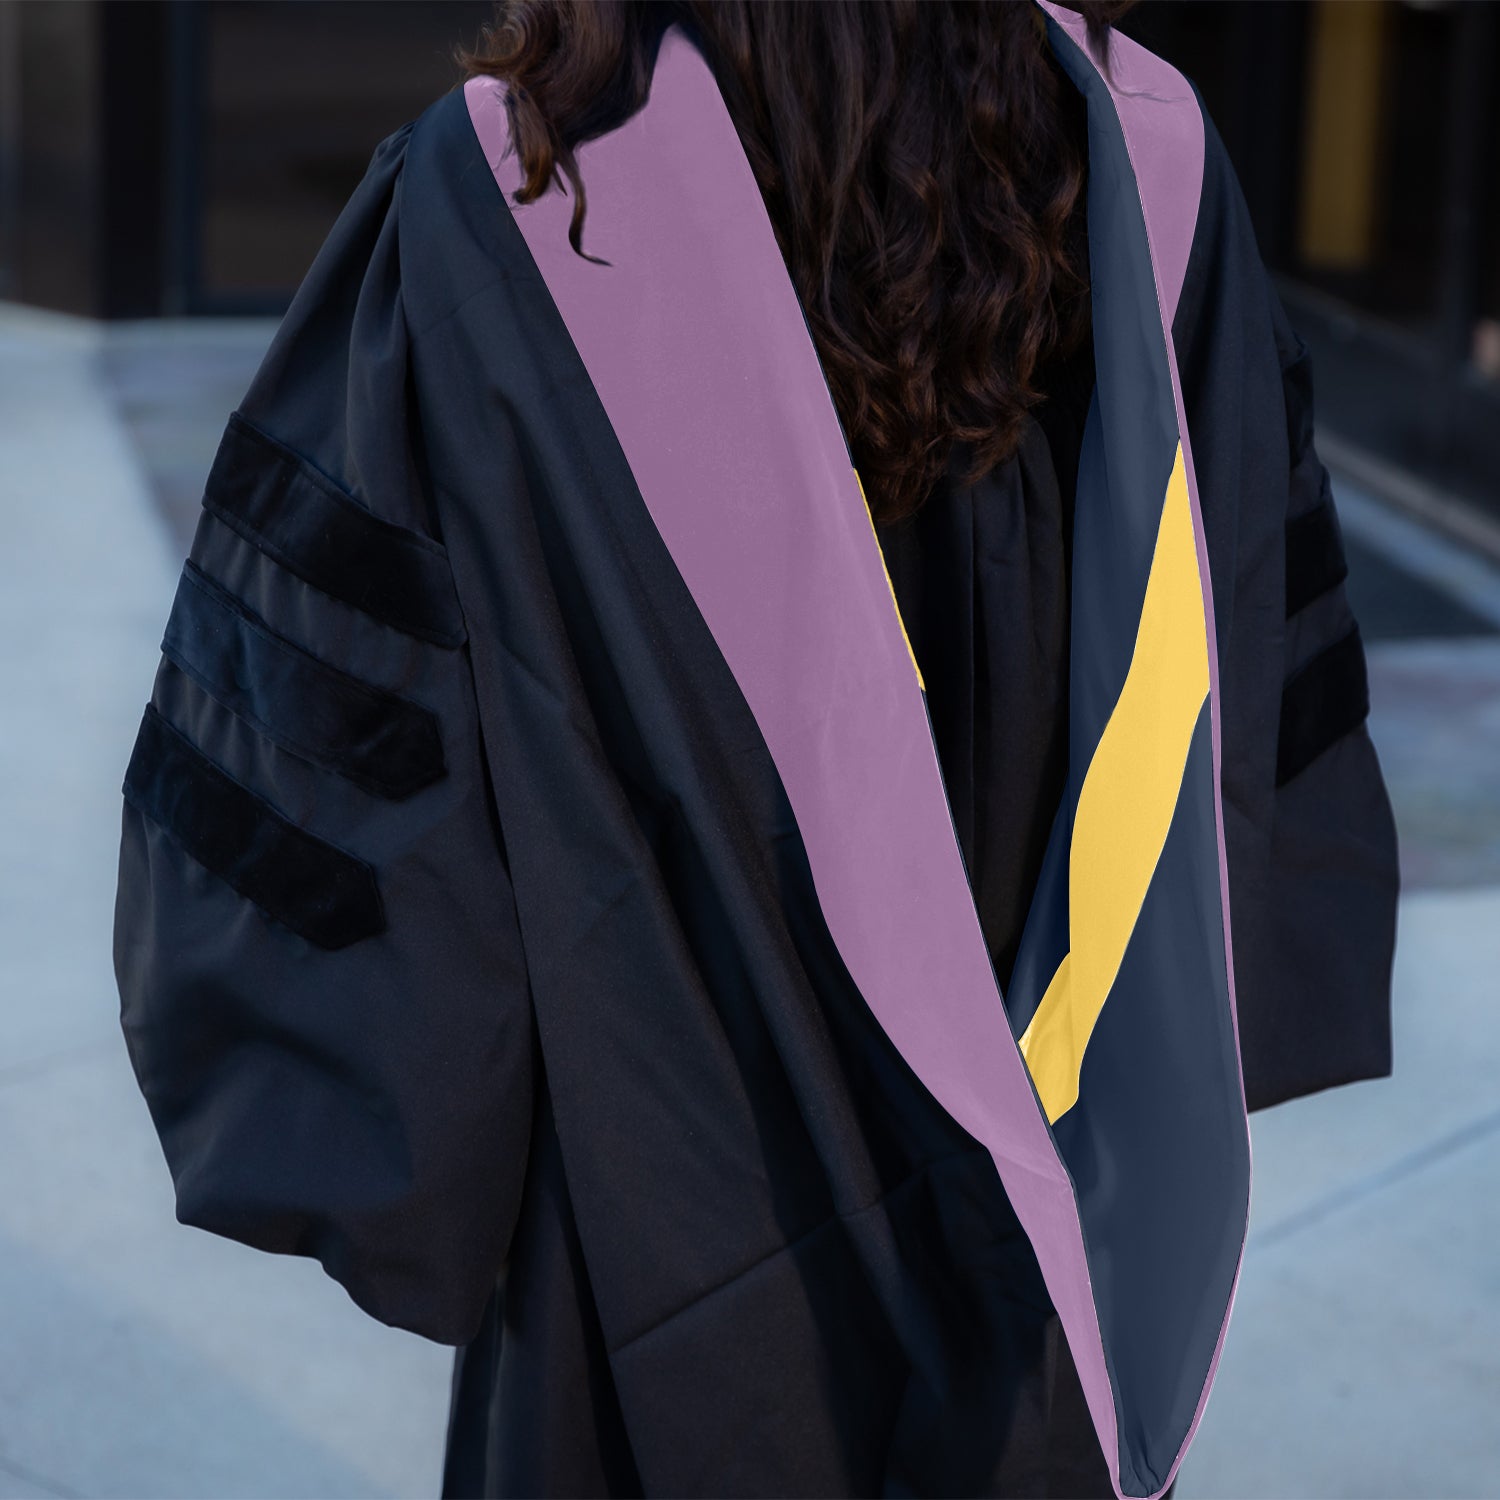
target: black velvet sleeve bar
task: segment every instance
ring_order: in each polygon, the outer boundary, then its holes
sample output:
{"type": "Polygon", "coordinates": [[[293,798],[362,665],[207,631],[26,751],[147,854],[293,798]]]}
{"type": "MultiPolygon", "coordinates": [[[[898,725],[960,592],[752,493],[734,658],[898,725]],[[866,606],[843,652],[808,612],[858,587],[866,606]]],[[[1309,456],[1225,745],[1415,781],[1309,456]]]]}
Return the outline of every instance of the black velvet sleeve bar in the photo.
{"type": "Polygon", "coordinates": [[[1347,567],[1338,520],[1330,492],[1324,494],[1312,509],[1288,519],[1286,526],[1286,616],[1290,618],[1343,582],[1347,576],[1347,567]]]}
{"type": "Polygon", "coordinates": [[[433,541],[375,516],[282,444],[237,414],[231,417],[205,488],[204,507],[289,569],[327,593],[368,612],[396,628],[444,646],[456,646],[463,641],[463,628],[443,549],[433,541]]]}
{"type": "Polygon", "coordinates": [[[398,799],[409,795],[445,774],[440,728],[435,715],[424,706],[374,687],[325,662],[269,628],[257,614],[189,561],[185,567],[162,643],[163,653],[218,701],[286,749],[333,770],[378,795],[398,799]]]}
{"type": "Polygon", "coordinates": [[[1298,668],[1287,681],[1281,697],[1278,744],[1277,786],[1282,786],[1300,774],[1326,750],[1364,723],[1370,709],[1366,661],[1357,625],[1353,627],[1298,668]]]}
{"type": "Polygon", "coordinates": [[[383,931],[385,921],[375,877],[368,864],[307,833],[226,774],[169,725],[154,707],[148,704],[122,789],[128,802],[168,832],[181,849],[275,919],[321,948],[335,950],[383,931]]]}

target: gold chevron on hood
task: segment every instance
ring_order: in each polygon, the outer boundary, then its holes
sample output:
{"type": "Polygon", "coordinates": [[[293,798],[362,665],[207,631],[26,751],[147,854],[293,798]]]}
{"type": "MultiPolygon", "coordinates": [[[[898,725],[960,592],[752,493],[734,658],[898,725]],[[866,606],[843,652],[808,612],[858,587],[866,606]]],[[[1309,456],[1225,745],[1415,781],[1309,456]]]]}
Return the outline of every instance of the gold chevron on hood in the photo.
{"type": "Polygon", "coordinates": [[[1084,1051],[1115,980],[1163,848],[1175,812],[1194,729],[1209,688],[1208,644],[1194,530],[1180,442],[1167,487],[1132,657],[1126,679],[1091,760],[1078,798],[1069,857],[1069,951],[1063,958],[1019,1042],[1049,1122],[1054,1122],[1077,1102],[1084,1051]]]}

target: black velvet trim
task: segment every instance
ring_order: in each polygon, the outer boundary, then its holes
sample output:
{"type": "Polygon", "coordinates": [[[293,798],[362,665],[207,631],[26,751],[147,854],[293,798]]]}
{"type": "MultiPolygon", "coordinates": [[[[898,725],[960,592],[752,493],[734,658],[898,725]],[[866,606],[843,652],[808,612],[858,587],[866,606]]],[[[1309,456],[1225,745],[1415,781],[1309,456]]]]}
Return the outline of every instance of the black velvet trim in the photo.
{"type": "Polygon", "coordinates": [[[1335,742],[1358,727],[1367,717],[1369,705],[1367,666],[1357,624],[1344,635],[1329,645],[1292,674],[1284,684],[1281,701],[1278,753],[1277,786],[1285,785],[1335,742]]]}
{"type": "Polygon", "coordinates": [[[283,566],[317,588],[407,634],[450,648],[462,644],[466,635],[445,549],[432,539],[377,517],[314,467],[235,413],[230,418],[205,488],[203,507],[283,566]]]}
{"type": "Polygon", "coordinates": [[[438,717],[428,709],[348,675],[275,633],[260,617],[189,561],[185,567],[162,642],[162,652],[214,699],[277,744],[383,797],[402,799],[446,774],[438,717]]]}
{"type": "Polygon", "coordinates": [[[1330,499],[1326,498],[1309,512],[1287,521],[1285,530],[1286,616],[1290,617],[1344,580],[1347,575],[1347,564],[1336,514],[1330,499]]]}
{"type": "Polygon", "coordinates": [[[301,829],[210,761],[148,703],[122,787],[125,800],[163,828],[186,853],[275,920],[322,949],[339,949],[385,930],[385,915],[374,872],[368,864],[301,829]]]}

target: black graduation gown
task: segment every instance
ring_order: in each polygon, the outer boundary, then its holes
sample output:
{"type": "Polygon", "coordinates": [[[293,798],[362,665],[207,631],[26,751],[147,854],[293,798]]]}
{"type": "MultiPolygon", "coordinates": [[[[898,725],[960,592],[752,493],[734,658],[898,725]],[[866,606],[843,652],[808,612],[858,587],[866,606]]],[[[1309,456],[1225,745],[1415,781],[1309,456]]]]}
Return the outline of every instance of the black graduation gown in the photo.
{"type": "MultiPolygon", "coordinates": [[[[1163,1493],[1201,1415],[1244,1245],[1244,1109],[1388,1070],[1395,838],[1364,720],[1363,659],[1343,594],[1336,519],[1311,441],[1307,361],[1275,303],[1222,148],[1209,125],[1173,312],[1137,294],[1148,251],[1112,97],[1056,14],[1048,35],[1090,103],[1096,370],[1080,435],[1066,397],[978,494],[943,490],[914,526],[860,543],[843,443],[759,221],[758,258],[710,263],[698,283],[645,240],[610,245],[638,295],[599,303],[539,236],[560,200],[512,210],[497,189],[485,84],[448,96],[380,147],[223,437],[126,781],[115,946],[125,1036],[188,1222],[270,1251],[314,1256],[371,1316],[459,1347],[446,1491],[461,1493],[1163,1493]],[[1084,814],[1098,690],[1121,694],[1095,612],[1117,594],[1146,621],[1159,590],[1112,589],[1096,551],[1104,496],[1115,495],[1117,571],[1128,580],[1134,540],[1122,477],[1139,461],[1179,504],[1213,579],[1209,663],[1169,835],[1069,1104],[1027,1081],[1022,1049],[1056,953],[1057,863],[1084,814]],[[1183,412],[1155,423],[1179,453],[1116,434],[1125,390],[1164,393],[1171,370],[1183,412]],[[1140,1054],[1156,1023],[1110,1029],[1144,993],[1185,997],[1181,1044],[1140,1054]],[[994,1007],[948,1009],[978,952],[994,1007]],[[893,971],[937,976],[905,1012],[889,996],[893,971]],[[1151,323],[1160,314],[1149,379],[1121,354],[1151,323]],[[1142,1211],[1100,1186],[1101,1140],[1142,1211]],[[941,819],[912,811],[937,786],[941,819]]],[[[672,152],[729,142],[686,41],[671,35],[647,110],[663,223],[711,259],[728,209],[752,225],[744,162],[673,196],[672,152]]],[[[593,226],[621,225],[649,194],[638,177],[614,204],[584,151],[593,226]]]]}
{"type": "MultiPolygon", "coordinates": [[[[969,454],[956,449],[948,475],[917,514],[882,530],[882,543],[897,598],[925,676],[934,736],[989,949],[1003,983],[1008,975],[1063,781],[1066,756],[1067,555],[1074,471],[1091,384],[1087,349],[1028,428],[1016,457],[970,490],[956,482],[969,454]]],[[[443,1495],[638,1493],[638,1480],[592,1301],[546,1099],[538,1109],[539,1149],[508,1266],[486,1311],[481,1336],[457,1357],[443,1495]]],[[[1114,1493],[1059,1322],[1042,1295],[1037,1306],[1005,1308],[992,1319],[988,1346],[972,1350],[952,1373],[944,1401],[954,1405],[941,1437],[950,1457],[935,1469],[931,1453],[903,1482],[887,1475],[887,1488],[934,1492],[1081,1497],[1114,1493]],[[998,1401],[1014,1411],[1000,1441],[991,1429],[998,1401]]]]}

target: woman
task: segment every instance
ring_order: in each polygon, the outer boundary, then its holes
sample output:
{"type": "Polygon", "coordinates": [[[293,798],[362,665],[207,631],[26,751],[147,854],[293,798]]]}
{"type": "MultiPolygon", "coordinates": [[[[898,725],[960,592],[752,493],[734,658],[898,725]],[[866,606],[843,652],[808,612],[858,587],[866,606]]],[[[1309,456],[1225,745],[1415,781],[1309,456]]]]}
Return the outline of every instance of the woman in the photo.
{"type": "Polygon", "coordinates": [[[1312,447],[1308,362],[1266,279],[1225,153],[1182,76],[1105,25],[1054,5],[536,4],[508,6],[457,90],[380,147],[223,438],[127,779],[115,950],[125,1032],[188,1222],[268,1250],[315,1256],[372,1316],[457,1346],[446,1494],[1164,1494],[1207,1400],[1241,1266],[1250,1178],[1246,1109],[1387,1071],[1396,856],[1327,478],[1312,447]]]}

